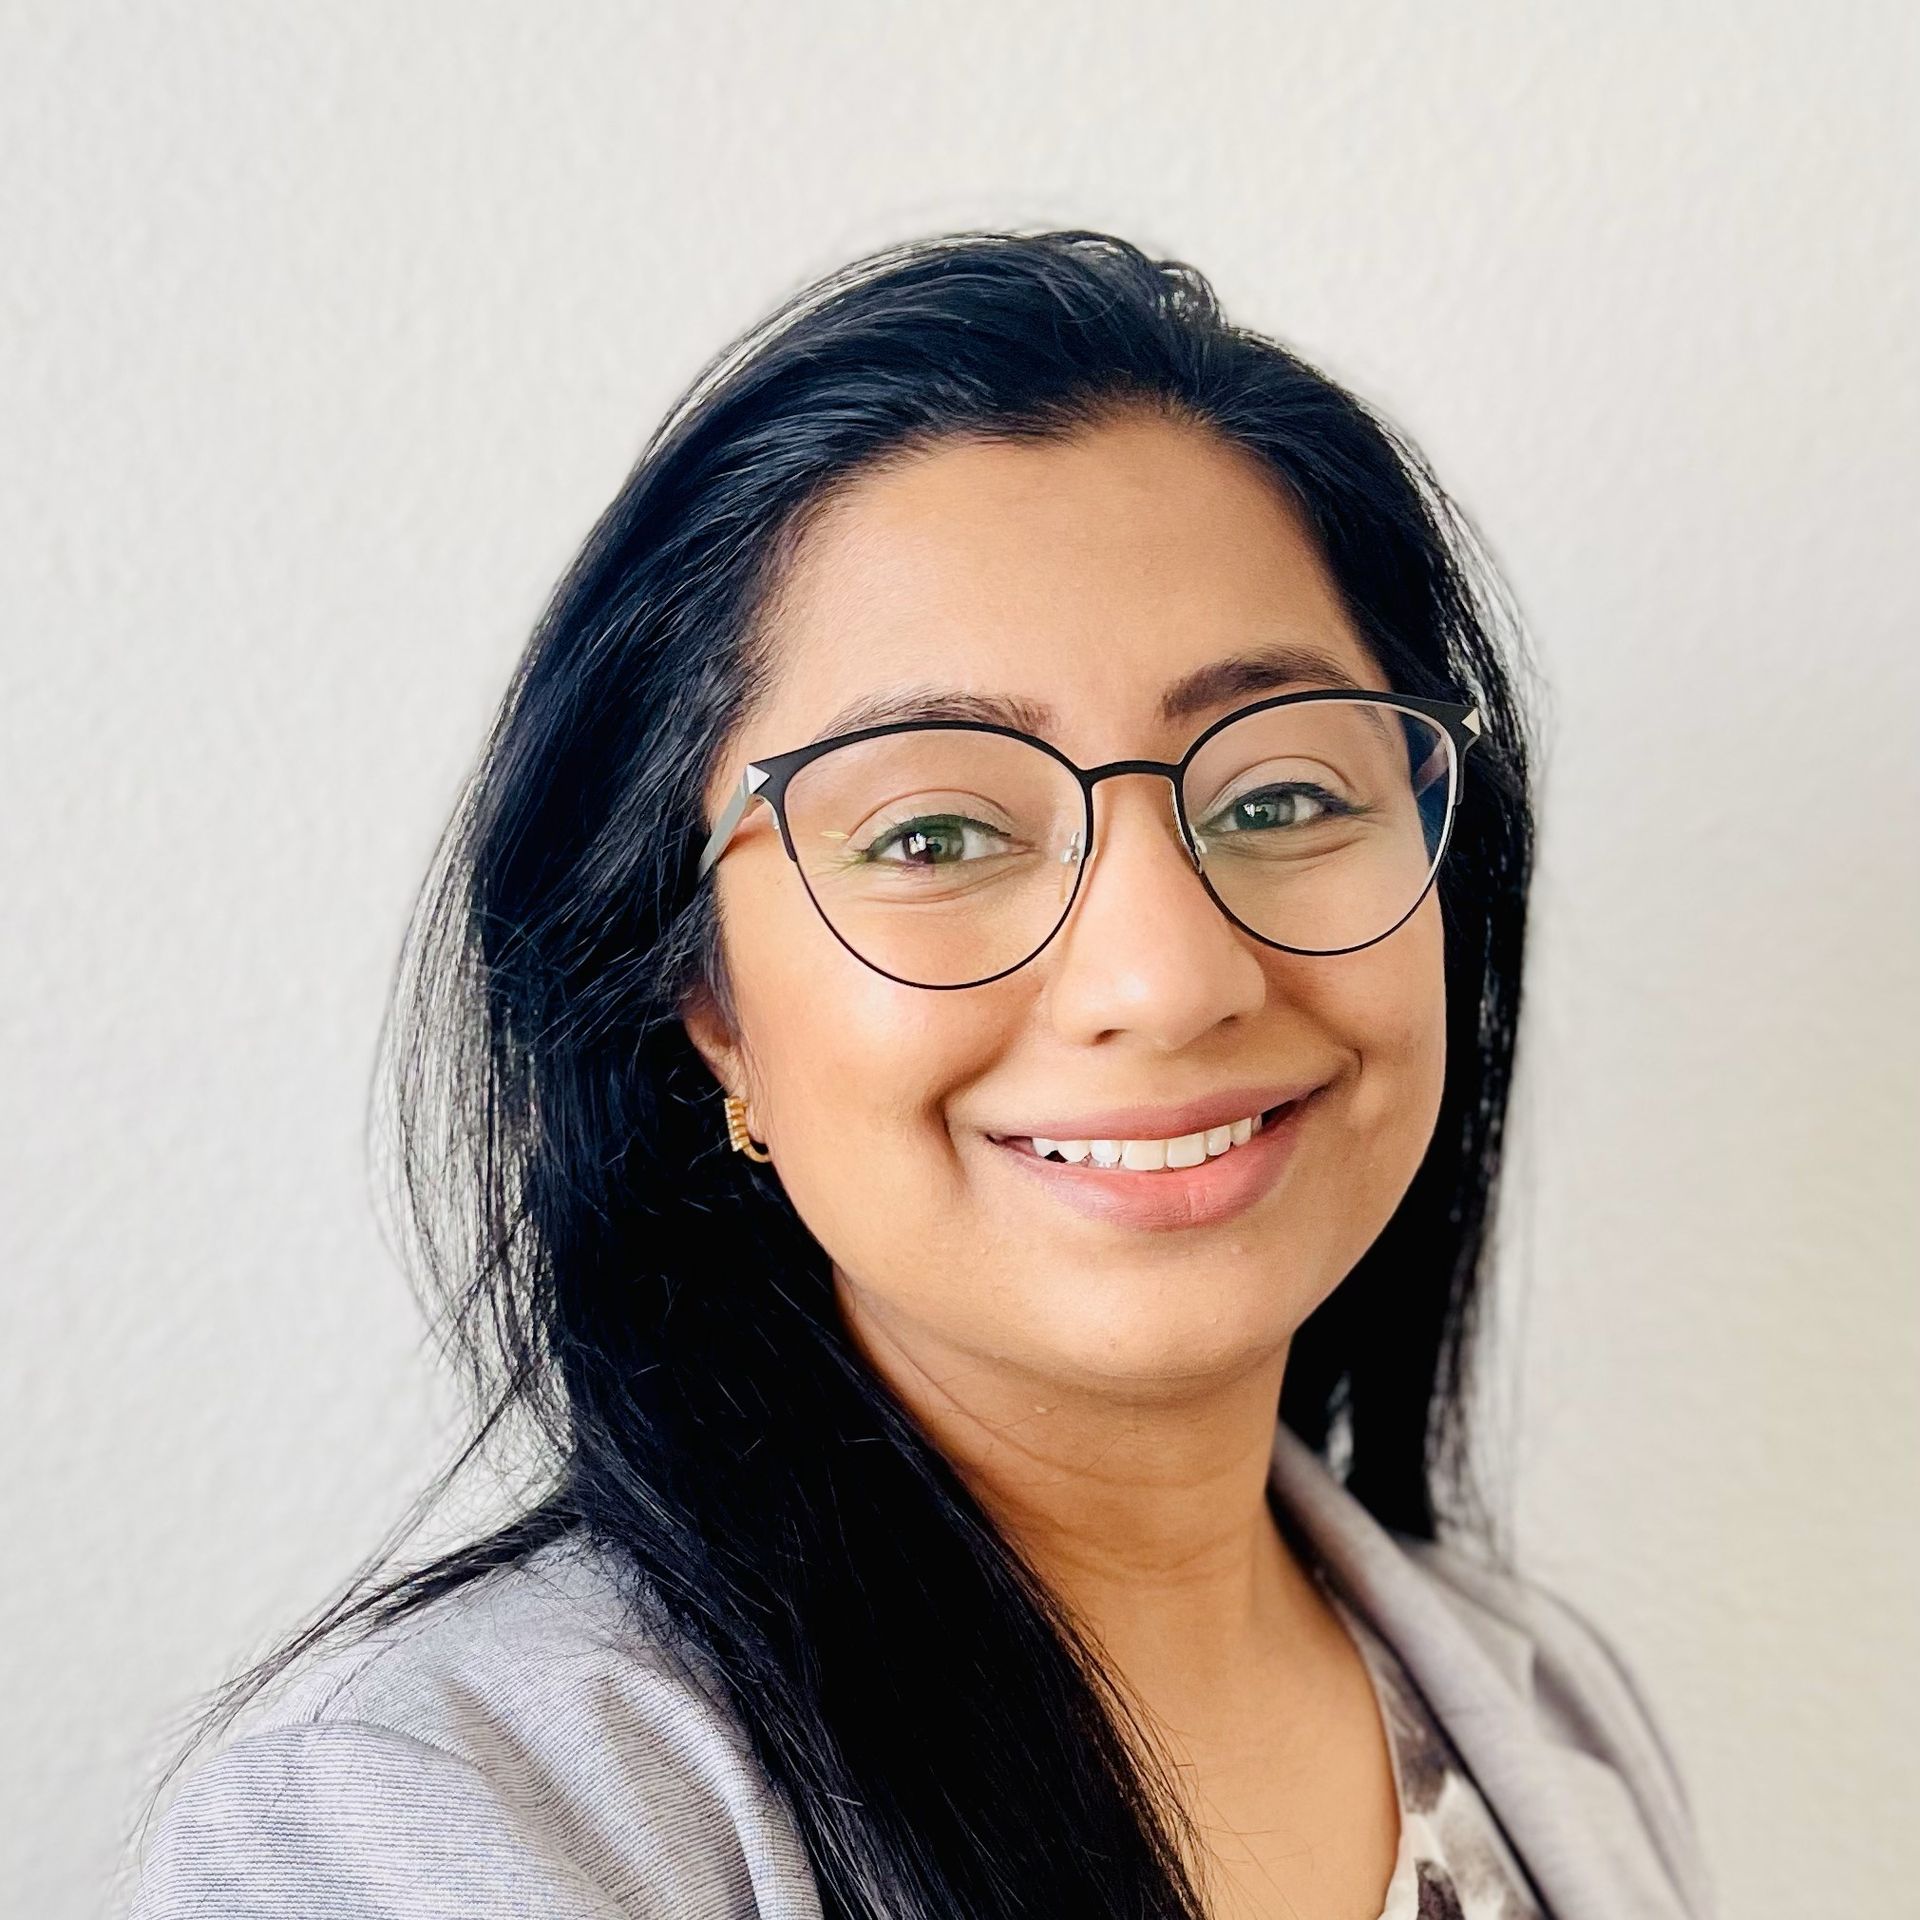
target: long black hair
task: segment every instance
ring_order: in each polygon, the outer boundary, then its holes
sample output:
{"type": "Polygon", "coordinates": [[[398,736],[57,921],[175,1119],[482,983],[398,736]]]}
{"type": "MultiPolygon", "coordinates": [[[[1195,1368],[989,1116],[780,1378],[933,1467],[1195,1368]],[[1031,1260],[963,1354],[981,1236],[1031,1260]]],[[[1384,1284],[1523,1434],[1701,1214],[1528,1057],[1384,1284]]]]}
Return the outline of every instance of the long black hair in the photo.
{"type": "Polygon", "coordinates": [[[1513,686],[1524,638],[1482,542],[1408,441],[1379,414],[1271,339],[1228,322],[1201,273],[1098,232],[968,232],[881,250],[809,286],[706,366],[663,421],[544,609],[421,892],[381,1038],[395,1183],[430,1309],[476,1400],[472,1439],[338,1600],[217,1696],[202,1737],[309,1646],[352,1625],[369,1631],[566,1535],[607,1547],[716,1674],[803,1834],[828,1915],[1185,1915],[1201,1911],[1173,1838],[1183,1819],[1130,1733],[1124,1691],[844,1332],[826,1260],[768,1168],[728,1149],[713,1080],[678,1018],[696,988],[732,1008],[710,881],[693,883],[707,780],[775,659],[774,596],[808,519],[854,474],[956,437],[1058,438],[1137,409],[1196,424],[1257,455],[1302,510],[1352,616],[1395,691],[1476,700],[1484,720],[1442,876],[1448,1067],[1427,1156],[1376,1243],[1295,1334],[1277,1411],[1385,1525],[1423,1539],[1457,1527],[1498,1557],[1466,1444],[1472,1365],[1513,1061],[1533,828],[1526,723],[1513,686]],[[467,1466],[511,1453],[519,1474],[508,1522],[395,1578],[374,1578],[467,1466]]]}

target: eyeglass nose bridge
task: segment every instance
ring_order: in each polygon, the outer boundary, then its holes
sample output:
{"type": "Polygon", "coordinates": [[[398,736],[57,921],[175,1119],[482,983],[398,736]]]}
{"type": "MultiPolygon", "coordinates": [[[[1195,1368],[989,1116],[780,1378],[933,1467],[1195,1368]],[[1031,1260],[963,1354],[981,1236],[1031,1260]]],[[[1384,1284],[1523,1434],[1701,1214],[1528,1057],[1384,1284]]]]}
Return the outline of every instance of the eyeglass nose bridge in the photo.
{"type": "MultiPolygon", "coordinates": [[[[1097,841],[1093,828],[1094,810],[1093,803],[1094,789],[1099,782],[1124,774],[1147,774],[1160,776],[1168,781],[1175,822],[1181,843],[1196,874],[1204,874],[1204,858],[1187,822],[1180,792],[1184,771],[1183,763],[1134,758],[1119,760],[1076,772],[1086,798],[1085,818],[1087,833],[1097,841]]],[[[1092,849],[1079,846],[1079,833],[1077,829],[1073,841],[1062,857],[1063,861],[1084,866],[1091,865],[1092,849]]]]}

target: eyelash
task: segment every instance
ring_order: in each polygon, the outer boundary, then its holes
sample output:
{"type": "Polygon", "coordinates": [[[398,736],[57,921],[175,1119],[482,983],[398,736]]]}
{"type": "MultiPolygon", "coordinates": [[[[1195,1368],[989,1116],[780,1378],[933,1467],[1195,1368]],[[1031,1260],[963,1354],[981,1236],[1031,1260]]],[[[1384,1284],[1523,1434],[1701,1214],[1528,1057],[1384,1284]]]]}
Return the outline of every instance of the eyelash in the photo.
{"type": "Polygon", "coordinates": [[[856,863],[910,865],[923,864],[909,861],[886,861],[879,850],[914,832],[936,827],[959,827],[963,836],[971,830],[1005,841],[1011,837],[1000,830],[966,816],[947,815],[918,816],[887,828],[864,848],[853,850],[856,863]]]}
{"type": "MultiPolygon", "coordinates": [[[[1289,798],[1303,796],[1311,799],[1327,817],[1352,818],[1371,810],[1346,800],[1314,782],[1278,782],[1256,787],[1228,802],[1226,812],[1270,795],[1283,795],[1289,798]]],[[[1227,831],[1245,831],[1249,829],[1228,829],[1227,831]]]]}

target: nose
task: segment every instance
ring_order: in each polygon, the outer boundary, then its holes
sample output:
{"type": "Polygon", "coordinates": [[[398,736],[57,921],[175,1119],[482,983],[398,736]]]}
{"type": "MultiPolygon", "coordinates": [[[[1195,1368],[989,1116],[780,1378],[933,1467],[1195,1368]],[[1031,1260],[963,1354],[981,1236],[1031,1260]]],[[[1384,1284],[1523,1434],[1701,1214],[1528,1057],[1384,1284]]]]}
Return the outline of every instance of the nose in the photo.
{"type": "Polygon", "coordinates": [[[1048,1000],[1053,1023],[1063,1039],[1085,1044],[1123,1033],[1157,1051],[1171,1052],[1190,1044],[1219,1022],[1259,1010],[1268,983],[1257,943],[1229,921],[1207,892],[1179,832],[1170,783],[1163,775],[1115,775],[1096,786],[1092,851],[1068,920],[1049,948],[1048,1000]]]}

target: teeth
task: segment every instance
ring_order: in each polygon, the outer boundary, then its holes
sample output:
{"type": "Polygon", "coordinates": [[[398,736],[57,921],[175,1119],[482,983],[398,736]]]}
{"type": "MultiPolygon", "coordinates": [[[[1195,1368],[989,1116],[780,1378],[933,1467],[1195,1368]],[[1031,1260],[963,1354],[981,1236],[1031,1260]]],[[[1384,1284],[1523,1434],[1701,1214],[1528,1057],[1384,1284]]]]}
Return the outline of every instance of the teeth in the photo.
{"type": "Polygon", "coordinates": [[[1245,1144],[1260,1127],[1260,1117],[1256,1115],[1176,1138],[1155,1140],[1056,1140],[1035,1136],[1030,1141],[1032,1151],[1041,1158],[1056,1156],[1070,1165],[1087,1162],[1097,1167],[1145,1171],[1190,1168],[1227,1151],[1231,1146],[1245,1144]]]}
{"type": "Polygon", "coordinates": [[[1202,1164],[1207,1158],[1205,1132],[1196,1132],[1167,1142],[1165,1157],[1166,1167],[1181,1168],[1202,1164]]]}
{"type": "Polygon", "coordinates": [[[1077,1163],[1088,1158],[1091,1146],[1090,1142],[1084,1140],[1070,1141],[1056,1141],[1035,1137],[1032,1142],[1034,1152],[1042,1157],[1057,1152],[1067,1163],[1077,1163]]]}

